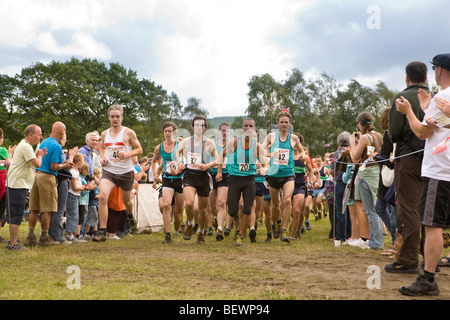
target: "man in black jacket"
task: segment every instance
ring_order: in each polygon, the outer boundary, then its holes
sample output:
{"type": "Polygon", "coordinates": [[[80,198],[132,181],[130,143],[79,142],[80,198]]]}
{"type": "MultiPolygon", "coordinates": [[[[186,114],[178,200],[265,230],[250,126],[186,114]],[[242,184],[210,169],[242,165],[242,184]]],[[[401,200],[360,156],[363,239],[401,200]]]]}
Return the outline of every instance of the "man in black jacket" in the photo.
{"type": "Polygon", "coordinates": [[[402,237],[403,243],[399,251],[397,261],[391,264],[385,265],[385,271],[393,273],[418,273],[418,257],[417,246],[420,240],[420,210],[421,188],[421,176],[422,152],[409,154],[424,148],[424,141],[419,139],[413,132],[405,115],[396,110],[395,100],[401,96],[405,97],[411,103],[412,109],[417,118],[422,121],[424,113],[421,108],[417,90],[421,89],[430,92],[426,84],[427,78],[427,68],[425,64],[421,62],[410,62],[406,68],[406,80],[407,88],[400,93],[395,97],[389,114],[388,133],[392,142],[396,144],[396,149],[395,156],[409,155],[395,160],[394,168],[395,174],[395,187],[397,195],[397,212],[398,232],[402,237]]]}

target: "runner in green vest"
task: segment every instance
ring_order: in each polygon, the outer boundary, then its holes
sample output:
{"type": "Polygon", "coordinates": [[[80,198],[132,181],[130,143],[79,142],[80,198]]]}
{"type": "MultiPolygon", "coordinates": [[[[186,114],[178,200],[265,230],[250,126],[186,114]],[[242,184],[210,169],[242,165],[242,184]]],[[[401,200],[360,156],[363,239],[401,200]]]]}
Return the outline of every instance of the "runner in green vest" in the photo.
{"type": "MultiPolygon", "coordinates": [[[[281,111],[277,117],[278,131],[270,133],[262,144],[265,149],[269,151],[270,159],[270,166],[267,181],[269,183],[272,205],[272,219],[274,226],[274,238],[280,237],[281,241],[289,242],[289,236],[287,230],[292,211],[292,197],[294,189],[294,151],[299,152],[302,159],[305,157],[305,152],[297,136],[290,133],[289,128],[292,122],[292,117],[287,111],[281,111]],[[281,212],[281,200],[283,203],[283,212],[281,212]],[[281,191],[283,191],[282,200],[280,198],[281,191]]],[[[310,174],[310,179],[315,180],[314,174],[310,174]]],[[[311,168],[308,167],[308,171],[312,172],[311,168]]],[[[310,164],[306,161],[307,166],[310,164]]]]}
{"type": "MultiPolygon", "coordinates": [[[[257,172],[256,160],[258,159],[263,164],[267,164],[269,160],[265,157],[265,153],[261,146],[256,139],[255,125],[253,119],[244,119],[242,127],[244,134],[229,141],[224,149],[219,156],[220,162],[218,166],[216,179],[220,181],[222,177],[222,169],[225,157],[227,160],[227,167],[229,175],[229,184],[227,200],[229,214],[237,223],[239,208],[239,202],[242,195],[243,200],[243,213],[239,227],[239,235],[236,241],[236,246],[241,246],[243,241],[243,237],[250,223],[250,217],[255,196],[255,176],[257,172]]],[[[257,235],[253,234],[252,238],[257,235]]]]}

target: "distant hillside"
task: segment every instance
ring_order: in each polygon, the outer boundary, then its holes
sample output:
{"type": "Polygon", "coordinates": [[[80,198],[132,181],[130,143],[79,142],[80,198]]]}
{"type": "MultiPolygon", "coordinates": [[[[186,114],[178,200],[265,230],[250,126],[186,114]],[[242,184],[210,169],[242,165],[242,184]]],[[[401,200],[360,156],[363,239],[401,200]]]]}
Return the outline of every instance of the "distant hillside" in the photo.
{"type": "MultiPolygon", "coordinates": [[[[241,119],[245,117],[241,116],[235,116],[237,117],[231,116],[224,116],[222,117],[216,117],[208,119],[208,127],[211,128],[218,128],[221,123],[226,122],[230,123],[231,127],[234,127],[233,124],[234,123],[237,118],[239,123],[240,118],[241,119]]],[[[238,126],[241,126],[239,125],[241,124],[237,123],[238,126]]]]}

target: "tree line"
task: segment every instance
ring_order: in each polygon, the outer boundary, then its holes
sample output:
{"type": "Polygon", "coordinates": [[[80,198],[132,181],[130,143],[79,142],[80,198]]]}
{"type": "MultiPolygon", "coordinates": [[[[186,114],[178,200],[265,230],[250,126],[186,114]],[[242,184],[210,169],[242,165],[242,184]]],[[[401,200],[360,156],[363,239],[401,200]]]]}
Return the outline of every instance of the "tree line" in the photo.
{"type": "MultiPolygon", "coordinates": [[[[109,121],[106,115],[110,104],[124,104],[124,125],[133,128],[141,143],[145,153],[152,151],[157,144],[164,139],[160,129],[164,121],[174,121],[179,128],[190,129],[190,120],[197,114],[208,116],[208,109],[199,98],[190,97],[184,105],[175,92],[168,93],[163,87],[148,79],[139,79],[135,71],[127,69],[118,63],[106,64],[94,59],[72,59],[65,62],[54,61],[47,64],[39,62],[23,69],[16,76],[0,75],[0,127],[5,131],[5,144],[17,144],[23,137],[23,132],[27,125],[34,123],[40,125],[45,137],[50,134],[52,124],[56,121],[61,121],[66,124],[68,135],[67,146],[72,147],[85,145],[85,133],[95,130],[101,131],[109,127],[109,121]]],[[[255,119],[258,129],[269,129],[271,124],[275,123],[279,107],[288,109],[292,115],[295,131],[303,135],[312,155],[336,150],[336,137],[342,130],[353,131],[356,127],[356,116],[363,111],[368,111],[377,119],[384,108],[390,106],[395,93],[387,88],[383,82],[379,82],[374,89],[364,86],[353,79],[345,88],[330,75],[323,73],[316,79],[306,80],[302,72],[295,68],[287,73],[285,80],[277,81],[269,74],[255,75],[248,82],[248,104],[246,115],[255,119]],[[330,143],[329,149],[323,146],[330,143]]],[[[236,117],[232,127],[239,128],[242,117],[236,117]]]]}

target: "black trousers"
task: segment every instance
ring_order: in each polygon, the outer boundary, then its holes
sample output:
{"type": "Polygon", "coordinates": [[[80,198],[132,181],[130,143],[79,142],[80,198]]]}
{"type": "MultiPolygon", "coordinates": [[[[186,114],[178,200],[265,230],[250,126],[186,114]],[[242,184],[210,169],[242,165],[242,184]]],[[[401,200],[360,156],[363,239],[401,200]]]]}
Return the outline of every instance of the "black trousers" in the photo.
{"type": "Polygon", "coordinates": [[[239,202],[242,194],[243,200],[243,214],[250,215],[255,196],[256,189],[254,176],[237,176],[229,175],[228,193],[227,198],[228,212],[231,217],[236,217],[239,211],[239,202]]]}

